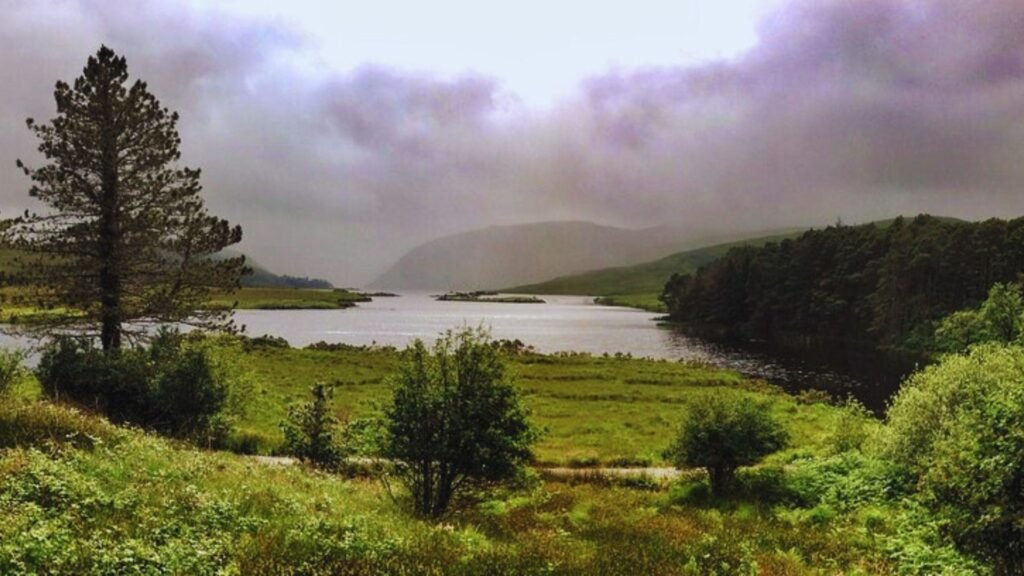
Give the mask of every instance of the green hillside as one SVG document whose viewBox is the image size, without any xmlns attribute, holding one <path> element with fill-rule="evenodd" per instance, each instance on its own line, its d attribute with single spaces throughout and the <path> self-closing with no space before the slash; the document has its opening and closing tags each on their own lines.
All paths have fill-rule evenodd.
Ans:
<svg viewBox="0 0 1024 576">
<path fill-rule="evenodd" d="M 691 272 L 704 265 L 725 255 L 731 248 L 744 245 L 762 245 L 768 242 L 797 237 L 804 230 L 791 230 L 770 235 L 755 237 L 681 252 L 650 262 L 629 266 L 608 268 L 556 278 L 545 282 L 509 288 L 501 291 L 506 292 L 534 294 L 574 294 L 609 297 L 613 297 L 610 303 L 632 305 L 656 310 L 660 305 L 656 298 L 672 273 Z"/>
</svg>

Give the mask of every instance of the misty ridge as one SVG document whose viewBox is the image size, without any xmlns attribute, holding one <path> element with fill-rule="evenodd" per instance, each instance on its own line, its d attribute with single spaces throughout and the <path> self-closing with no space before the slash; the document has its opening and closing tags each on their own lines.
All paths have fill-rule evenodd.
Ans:
<svg viewBox="0 0 1024 576">
<path fill-rule="evenodd" d="M 923 212 L 973 219 L 1024 212 L 1022 145 L 1024 141 L 1024 4 L 1006 1 L 781 1 L 761 22 L 756 43 L 738 55 L 698 64 L 615 69 L 583 78 L 574 92 L 542 110 L 523 103 L 503 80 L 478 71 L 450 78 L 370 63 L 344 72 L 304 65 L 315 43 L 289 24 L 166 0 L 149 0 L 128 10 L 115 1 L 75 0 L 59 4 L 6 2 L 0 33 L 0 61 L 16 80 L 0 87 L 0 157 L 33 159 L 32 143 L 21 126 L 25 116 L 47 117 L 46 94 L 54 78 L 70 77 L 79 67 L 79 57 L 103 41 L 130 56 L 134 73 L 148 80 L 170 108 L 181 111 L 184 160 L 202 166 L 210 209 L 247 229 L 241 249 L 282 274 L 323 276 L 337 285 L 365 285 L 380 277 L 408 251 L 431 240 L 482 228 L 541 222 L 582 221 L 635 230 L 663 227 L 692 231 L 692 238 L 748 235 L 781 228 L 825 226 L 839 217 L 854 223 Z M 16 213 L 24 208 L 23 183 L 12 165 L 0 169 L 0 212 Z M 626 247 L 593 266 L 626 262 Z"/>
</svg>

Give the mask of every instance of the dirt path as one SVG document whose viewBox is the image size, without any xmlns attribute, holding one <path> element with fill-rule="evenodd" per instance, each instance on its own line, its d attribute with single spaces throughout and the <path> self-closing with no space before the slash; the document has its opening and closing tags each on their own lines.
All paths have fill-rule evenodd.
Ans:
<svg viewBox="0 0 1024 576">
<path fill-rule="evenodd" d="M 678 479 L 685 476 L 691 476 L 698 472 L 688 470 L 684 472 L 674 468 L 666 467 L 586 467 L 582 468 L 566 467 L 533 467 L 543 478 L 553 480 L 581 480 L 579 481 L 610 479 L 647 478 L 658 481 L 669 481 Z M 291 466 L 300 463 L 297 459 L 289 457 L 256 455 L 252 457 L 255 462 L 270 466 Z M 366 463 L 372 459 L 359 459 L 359 463 Z M 380 462 L 373 460 L 376 464 Z"/>
</svg>

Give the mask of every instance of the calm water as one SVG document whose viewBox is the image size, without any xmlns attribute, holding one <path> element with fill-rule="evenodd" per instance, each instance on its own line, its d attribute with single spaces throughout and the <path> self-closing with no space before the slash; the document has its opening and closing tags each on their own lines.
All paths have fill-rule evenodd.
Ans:
<svg viewBox="0 0 1024 576">
<path fill-rule="evenodd" d="M 238 311 L 235 322 L 245 326 L 249 336 L 268 334 L 285 338 L 294 346 L 300 347 L 319 341 L 364 345 L 377 344 L 404 347 L 417 337 L 429 342 L 445 329 L 481 325 L 489 328 L 494 338 L 518 339 L 542 352 L 577 351 L 599 354 L 627 353 L 639 357 L 705 361 L 769 380 L 791 391 L 818 387 L 840 395 L 853 394 L 870 407 L 880 408 L 910 367 L 893 364 L 878 358 L 860 356 L 822 357 L 805 354 L 795 355 L 765 347 L 724 344 L 690 336 L 655 322 L 657 315 L 639 310 L 594 305 L 589 297 L 563 296 L 545 296 L 546 304 L 510 304 L 459 302 L 437 302 L 426 294 L 411 294 L 396 298 L 379 298 L 348 310 Z M 7 336 L 0 336 L 0 345 L 25 345 Z"/>
</svg>

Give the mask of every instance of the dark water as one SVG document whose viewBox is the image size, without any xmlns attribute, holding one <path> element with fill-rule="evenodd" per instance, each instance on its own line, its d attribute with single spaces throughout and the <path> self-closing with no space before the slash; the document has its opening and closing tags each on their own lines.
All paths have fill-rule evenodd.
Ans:
<svg viewBox="0 0 1024 576">
<path fill-rule="evenodd" d="M 597 354 L 627 353 L 631 356 L 708 362 L 767 380 L 790 391 L 821 389 L 840 396 L 853 395 L 874 410 L 881 407 L 903 377 L 914 365 L 869 355 L 794 354 L 762 345 L 729 344 L 687 335 L 676 329 L 657 324 L 657 314 L 631 309 L 594 305 L 588 296 L 545 296 L 546 304 L 513 304 L 434 301 L 428 294 L 410 294 L 397 298 L 381 298 L 348 310 L 236 311 L 236 322 L 246 326 L 249 336 L 269 334 L 287 339 L 295 347 L 321 341 L 363 345 L 377 344 L 404 347 L 417 337 L 429 342 L 445 329 L 482 325 L 489 328 L 494 338 L 518 339 L 542 352 L 575 351 Z M 26 342 L 0 335 L 0 346 L 25 346 Z"/>
</svg>

